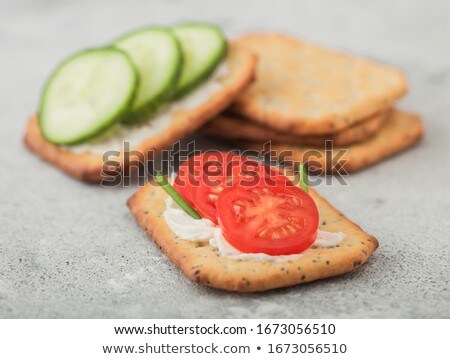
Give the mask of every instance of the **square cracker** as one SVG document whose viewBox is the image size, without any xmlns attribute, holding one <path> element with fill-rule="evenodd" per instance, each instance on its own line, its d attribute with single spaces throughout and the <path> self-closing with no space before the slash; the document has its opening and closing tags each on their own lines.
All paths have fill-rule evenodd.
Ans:
<svg viewBox="0 0 450 359">
<path fill-rule="evenodd" d="M 336 132 L 381 111 L 392 107 L 394 101 L 406 93 L 407 87 L 405 76 L 399 70 L 351 55 L 331 50 L 280 34 L 251 34 L 240 38 L 235 42 L 240 46 L 250 50 L 258 55 L 257 80 L 239 96 L 232 107 L 232 111 L 249 119 L 281 131 L 303 135 L 324 134 Z"/>
<path fill-rule="evenodd" d="M 292 144 L 314 146 L 323 146 L 327 140 L 332 140 L 334 145 L 339 146 L 361 142 L 373 136 L 383 125 L 388 115 L 389 111 L 384 111 L 380 113 L 372 116 L 362 122 L 358 122 L 352 126 L 335 133 L 326 135 L 314 135 L 304 136 L 280 132 L 264 125 L 253 122 L 232 114 L 222 114 L 205 124 L 200 130 L 201 133 L 207 136 L 220 139 L 231 140 L 243 140 L 260 142 L 271 141 L 277 143 Z"/>
<path fill-rule="evenodd" d="M 329 151 L 322 147 L 300 146 L 284 144 L 271 144 L 270 148 L 278 159 L 286 164 L 301 162 L 305 163 L 309 160 L 309 168 L 310 172 L 323 174 L 326 168 L 326 173 L 336 173 L 344 170 L 348 173 L 365 168 L 386 158 L 394 155 L 416 144 L 423 136 L 424 130 L 421 118 L 419 116 L 403 111 L 394 109 L 378 132 L 366 141 L 359 143 L 346 146 L 333 146 Z M 262 151 L 264 147 L 262 143 L 250 142 L 242 142 L 235 143 L 240 147 L 253 150 Z"/>
<path fill-rule="evenodd" d="M 167 195 L 162 188 L 148 183 L 134 194 L 127 202 L 130 210 L 140 225 L 172 261 L 176 265 L 192 280 L 207 286 L 231 291 L 248 292 L 261 291 L 290 286 L 339 275 L 355 270 L 363 264 L 378 246 L 377 240 L 348 219 L 341 213 L 334 208 L 311 188 L 310 193 L 318 206 L 320 215 L 320 229 L 332 232 L 344 232 L 347 237 L 337 246 L 325 248 L 313 247 L 303 256 L 290 261 L 282 262 L 260 262 L 249 260 L 238 260 L 219 255 L 207 242 L 195 242 L 179 239 L 170 229 L 164 219 L 163 214 L 166 208 L 165 200 Z"/>
<path fill-rule="evenodd" d="M 230 105 L 239 93 L 253 81 L 256 62 L 256 57 L 248 51 L 237 47 L 231 42 L 227 55 L 226 62 L 229 73 L 218 80 L 224 85 L 221 90 L 212 95 L 210 99 L 196 108 L 177 112 L 172 116 L 170 125 L 162 132 L 148 139 L 132 150 L 141 152 L 146 157 L 151 150 L 156 156 L 159 151 L 169 147 L 176 141 L 193 132 L 211 118 L 215 116 Z M 78 179 L 87 181 L 98 182 L 103 179 L 102 172 L 107 169 L 100 154 L 87 153 L 76 153 L 47 141 L 42 135 L 38 123 L 37 116 L 33 115 L 29 120 L 24 139 L 25 144 L 40 157 L 53 164 L 70 175 Z M 117 172 L 126 171 L 135 159 L 130 155 L 130 161 L 125 163 L 123 153 L 118 158 L 118 165 Z"/>
</svg>

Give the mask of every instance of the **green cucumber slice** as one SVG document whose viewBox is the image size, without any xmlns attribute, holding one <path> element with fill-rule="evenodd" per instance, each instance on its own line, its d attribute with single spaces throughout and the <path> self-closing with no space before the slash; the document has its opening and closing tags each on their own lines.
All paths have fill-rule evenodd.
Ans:
<svg viewBox="0 0 450 359">
<path fill-rule="evenodd" d="M 214 25 L 208 24 L 193 23 L 191 24 L 183 24 L 172 27 L 172 30 L 179 41 L 183 52 L 184 62 L 181 75 L 176 88 L 175 98 L 178 98 L 186 94 L 202 82 L 210 75 L 225 56 L 227 48 L 227 42 L 220 28 Z"/>
<path fill-rule="evenodd" d="M 140 82 L 136 96 L 129 111 L 124 118 L 124 122 L 133 122 L 148 118 L 165 100 L 172 96 L 181 73 L 183 59 L 181 49 L 177 40 L 173 35 L 170 30 L 154 27 L 150 27 L 132 32 L 117 40 L 113 45 L 127 53 L 137 67 L 140 78 Z"/>
<path fill-rule="evenodd" d="M 65 60 L 53 73 L 45 85 L 41 99 L 39 110 L 39 123 L 43 135 L 47 140 L 56 144 L 72 144 L 84 141 L 98 134 L 118 121 L 126 111 L 133 100 L 138 84 L 138 76 L 137 71 L 130 59 L 125 53 L 117 49 L 108 47 L 82 51 Z"/>
</svg>

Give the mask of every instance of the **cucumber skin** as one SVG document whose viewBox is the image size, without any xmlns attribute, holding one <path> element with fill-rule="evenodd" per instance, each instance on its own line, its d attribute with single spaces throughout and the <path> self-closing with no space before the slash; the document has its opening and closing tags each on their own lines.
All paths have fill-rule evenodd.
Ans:
<svg viewBox="0 0 450 359">
<path fill-rule="evenodd" d="M 172 98 L 176 90 L 176 86 L 181 75 L 184 63 L 181 45 L 178 39 L 171 30 L 172 29 L 156 26 L 139 28 L 124 35 L 115 40 L 111 45 L 111 46 L 120 50 L 120 49 L 116 44 L 120 41 L 139 33 L 151 30 L 158 30 L 170 34 L 173 39 L 175 44 L 178 49 L 178 58 L 175 60 L 176 64 L 177 70 L 168 83 L 166 87 L 167 91 L 163 91 L 159 96 L 149 101 L 145 104 L 136 109 L 132 109 L 132 104 L 130 105 L 128 110 L 122 118 L 121 122 L 128 124 L 133 124 L 144 121 L 149 119 L 149 117 L 156 113 L 160 106 Z M 129 57 L 131 61 L 133 61 L 130 56 Z M 137 87 L 136 92 L 137 94 L 138 88 Z"/>
<path fill-rule="evenodd" d="M 225 37 L 223 32 L 220 27 L 216 26 L 217 25 L 202 23 L 192 22 L 190 23 L 185 23 L 178 25 L 172 26 L 171 30 L 172 29 L 182 28 L 187 27 L 207 27 L 213 30 L 224 40 L 223 45 L 219 52 L 216 56 L 217 62 L 208 68 L 201 77 L 180 89 L 175 92 L 172 99 L 176 100 L 186 95 L 198 86 L 208 78 L 214 71 L 220 63 L 225 57 L 227 53 L 228 49 L 228 44 Z M 174 31 L 175 38 L 176 36 Z"/>
<path fill-rule="evenodd" d="M 104 47 L 96 48 L 89 48 L 78 52 L 72 55 L 60 62 L 44 84 L 38 108 L 38 123 L 43 137 L 48 141 L 58 145 L 73 145 L 82 143 L 97 136 L 116 123 L 121 121 L 126 114 L 136 95 L 139 83 L 139 76 L 136 67 L 127 54 L 121 50 L 108 45 Z M 45 127 L 41 114 L 44 113 L 47 91 L 52 81 L 59 73 L 62 68 L 71 61 L 78 57 L 90 52 L 97 52 L 99 51 L 111 51 L 120 52 L 126 59 L 133 71 L 134 76 L 132 86 L 133 88 L 128 97 L 128 98 L 118 112 L 107 121 L 100 121 L 105 123 L 104 124 L 91 133 L 85 136 L 81 136 L 71 141 L 59 142 L 47 137 L 44 129 Z"/>
</svg>

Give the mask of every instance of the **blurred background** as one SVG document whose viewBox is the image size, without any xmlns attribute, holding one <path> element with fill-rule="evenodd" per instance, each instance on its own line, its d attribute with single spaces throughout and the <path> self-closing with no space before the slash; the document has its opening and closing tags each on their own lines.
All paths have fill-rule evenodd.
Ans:
<svg viewBox="0 0 450 359">
<path fill-rule="evenodd" d="M 114 1 L 1 0 L 0 8 L 0 144 L 0 317 L 356 317 L 450 317 L 449 272 L 450 195 L 448 190 L 450 141 L 450 2 L 445 0 L 416 1 L 377 1 L 337 0 L 285 1 L 206 0 Z M 137 188 L 104 189 L 78 182 L 46 164 L 25 149 L 22 139 L 27 117 L 35 111 L 43 83 L 58 62 L 70 54 L 84 48 L 103 44 L 132 29 L 151 24 L 167 25 L 188 20 L 213 22 L 221 26 L 230 38 L 248 32 L 262 30 L 281 31 L 319 43 L 401 67 L 408 75 L 410 92 L 400 103 L 400 107 L 422 115 L 425 121 L 426 137 L 416 148 L 349 177 L 349 186 L 329 186 L 319 189 L 336 207 L 380 240 L 380 248 L 364 267 L 345 276 L 273 292 L 254 295 L 231 294 L 199 287 L 183 276 L 135 224 L 125 205 L 126 200 Z"/>
</svg>

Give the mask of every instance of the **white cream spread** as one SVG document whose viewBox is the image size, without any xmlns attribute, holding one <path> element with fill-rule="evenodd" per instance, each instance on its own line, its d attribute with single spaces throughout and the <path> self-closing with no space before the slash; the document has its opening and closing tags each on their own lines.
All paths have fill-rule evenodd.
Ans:
<svg viewBox="0 0 450 359">
<path fill-rule="evenodd" d="M 245 253 L 241 252 L 226 241 L 221 232 L 220 227 L 216 226 L 212 221 L 205 219 L 196 220 L 190 216 L 175 203 L 171 197 L 167 197 L 166 202 L 166 209 L 164 212 L 164 218 L 169 227 L 179 239 L 202 242 L 208 242 L 210 246 L 216 249 L 220 255 L 232 258 L 238 260 L 247 260 L 260 261 L 281 262 L 294 260 L 307 254 L 312 249 L 309 249 L 299 254 L 285 255 L 274 256 L 262 253 Z M 345 234 L 341 232 L 334 233 L 318 230 L 317 237 L 313 246 L 324 247 L 331 247 L 337 245 L 345 238 Z"/>
<path fill-rule="evenodd" d="M 89 141 L 76 145 L 66 146 L 64 147 L 75 153 L 87 153 L 102 154 L 110 150 L 122 151 L 125 142 L 129 142 L 131 149 L 135 148 L 144 141 L 159 135 L 169 127 L 176 112 L 194 109 L 209 101 L 212 96 L 221 90 L 223 86 L 220 80 L 228 74 L 227 62 L 223 62 L 208 79 L 196 89 L 184 97 L 176 101 L 171 102 L 159 111 L 160 112 L 146 122 L 133 125 L 116 124 L 106 132 Z"/>
</svg>

